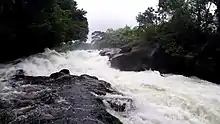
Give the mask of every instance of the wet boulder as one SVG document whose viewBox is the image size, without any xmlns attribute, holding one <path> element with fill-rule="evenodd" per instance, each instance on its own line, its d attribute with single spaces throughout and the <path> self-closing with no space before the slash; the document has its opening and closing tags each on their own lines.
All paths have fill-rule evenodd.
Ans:
<svg viewBox="0 0 220 124">
<path fill-rule="evenodd" d="M 163 64 L 163 59 L 165 55 L 164 53 L 165 53 L 160 47 L 160 45 L 156 44 L 154 44 L 150 46 L 142 46 L 132 48 L 132 51 L 129 47 L 128 49 L 129 50 L 123 53 L 114 55 L 112 58 L 110 58 L 111 67 L 122 70 L 123 71 L 142 71 L 150 69 L 155 69 L 162 64 Z M 157 61 L 157 58 L 160 58 L 160 61 Z"/>
<path fill-rule="evenodd" d="M 50 77 L 51 78 L 55 79 L 62 76 L 69 75 L 70 73 L 71 72 L 67 69 L 62 69 L 61 71 L 51 74 Z"/>
<path fill-rule="evenodd" d="M 149 60 L 151 59 L 153 55 L 152 54 L 152 48 L 147 47 L 143 47 L 143 48 L 134 49 L 130 52 L 126 53 L 118 54 L 115 55 L 110 59 L 111 67 L 119 69 L 123 71 L 142 71 L 148 69 Z"/>
<path fill-rule="evenodd" d="M 14 86 L 13 91 L 8 91 L 7 95 L 1 95 L 2 90 L 0 93 L 1 97 L 0 102 L 0 123 L 5 124 L 9 123 L 14 124 L 32 124 L 36 123 L 41 124 L 64 124 L 62 123 L 77 124 L 123 124 L 120 120 L 106 111 L 107 106 L 103 103 L 105 94 L 122 95 L 114 90 L 109 83 L 102 80 L 100 80 L 96 77 L 87 75 L 76 76 L 70 74 L 69 70 L 64 69 L 58 72 L 52 74 L 49 77 L 43 76 L 34 77 L 25 75 L 19 79 L 15 78 L 9 81 L 9 84 Z M 123 111 L 127 108 L 125 104 L 119 105 L 117 101 L 111 100 L 109 107 L 116 111 Z M 100 96 L 104 98 L 100 100 Z"/>
</svg>

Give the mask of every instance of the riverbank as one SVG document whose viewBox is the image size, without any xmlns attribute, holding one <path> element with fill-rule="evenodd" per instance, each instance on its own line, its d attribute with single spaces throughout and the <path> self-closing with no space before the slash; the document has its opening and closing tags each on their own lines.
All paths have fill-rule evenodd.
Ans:
<svg viewBox="0 0 220 124">
<path fill-rule="evenodd" d="M 101 52 L 100 51 L 100 55 L 109 56 L 109 60 L 111 64 L 111 67 L 119 69 L 122 71 L 137 71 L 153 70 L 158 71 L 163 74 L 177 74 L 186 76 L 191 77 L 191 76 L 195 76 L 202 79 L 210 81 L 217 84 L 220 84 L 220 80 L 218 74 L 218 64 L 216 64 L 217 60 L 213 60 L 213 58 L 206 58 L 198 56 L 189 56 L 177 54 L 175 55 L 168 54 L 158 43 L 153 43 L 155 44 L 140 45 L 142 44 L 134 45 L 135 44 L 130 45 L 126 45 L 116 50 L 108 50 L 108 49 Z"/>
</svg>

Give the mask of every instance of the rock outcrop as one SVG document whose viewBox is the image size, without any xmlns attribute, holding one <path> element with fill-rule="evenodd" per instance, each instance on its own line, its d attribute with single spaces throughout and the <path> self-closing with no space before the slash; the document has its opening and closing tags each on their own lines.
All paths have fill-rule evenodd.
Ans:
<svg viewBox="0 0 220 124">
<path fill-rule="evenodd" d="M 123 71 L 141 71 L 148 70 L 148 69 L 160 71 L 162 73 L 170 73 L 188 75 L 193 74 L 191 73 L 189 74 L 188 70 L 191 69 L 192 66 L 190 62 L 192 61 L 192 58 L 188 57 L 190 58 L 179 56 L 171 56 L 166 53 L 160 46 L 159 44 L 148 45 L 150 46 L 137 47 L 133 48 L 130 52 L 128 52 L 117 54 L 110 58 L 111 65 L 113 68 L 117 68 Z"/>
<path fill-rule="evenodd" d="M 43 76 L 38 77 L 26 76 L 23 70 L 19 70 L 12 80 L 9 80 L 8 85 L 12 87 L 10 89 L 1 91 L 0 106 L 0 123 L 3 124 L 65 124 L 121 124 L 121 121 L 107 112 L 105 104 L 103 103 L 104 97 L 107 93 L 119 95 L 120 93 L 111 88 L 110 84 L 93 76 L 85 75 L 78 76 L 70 75 L 69 70 L 65 69 L 59 72 L 51 74 L 49 77 Z M 125 111 L 127 103 L 117 104 L 117 99 L 113 100 L 108 99 L 106 103 L 116 111 Z"/>
<path fill-rule="evenodd" d="M 118 69 L 122 71 L 142 71 L 150 69 L 152 70 L 156 70 L 163 74 L 170 73 L 174 74 L 178 74 L 186 76 L 196 76 L 203 79 L 219 84 L 220 84 L 220 80 L 218 76 L 218 69 L 213 68 L 213 65 L 208 64 L 208 62 L 212 60 L 204 59 L 196 59 L 196 57 L 187 56 L 175 55 L 171 55 L 164 50 L 159 44 L 150 44 L 140 46 L 142 45 L 131 46 L 127 45 L 127 46 L 121 48 L 120 52 L 115 54 L 109 58 L 110 64 L 111 62 L 111 67 Z"/>
<path fill-rule="evenodd" d="M 121 53 L 115 55 L 111 58 L 110 59 L 111 65 L 113 68 L 117 68 L 124 71 L 142 71 L 148 69 L 153 66 L 151 62 L 155 55 L 161 54 L 159 50 L 159 46 L 157 45 L 154 46 L 150 47 L 146 47 L 134 48 L 132 49 L 128 47 L 127 48 L 123 48 Z M 127 50 L 124 50 L 125 49 Z"/>
</svg>

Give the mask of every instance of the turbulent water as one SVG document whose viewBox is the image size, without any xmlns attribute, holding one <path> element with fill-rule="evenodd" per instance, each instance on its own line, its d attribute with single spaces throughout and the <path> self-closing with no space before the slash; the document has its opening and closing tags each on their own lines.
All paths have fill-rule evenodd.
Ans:
<svg viewBox="0 0 220 124">
<path fill-rule="evenodd" d="M 13 92 L 10 89 L 4 81 L 14 73 L 18 69 L 23 69 L 28 75 L 39 76 L 43 75 L 48 76 L 53 72 L 57 72 L 61 69 L 66 68 L 70 70 L 72 74 L 78 75 L 83 74 L 87 74 L 95 76 L 112 84 L 112 87 L 121 92 L 127 97 L 133 100 L 132 107 L 123 113 L 116 113 L 110 110 L 111 113 L 121 119 L 124 124 L 220 124 L 220 86 L 194 78 L 188 78 L 183 76 L 171 75 L 163 77 L 157 72 L 152 71 L 136 72 L 124 72 L 111 68 L 110 68 L 107 57 L 102 57 L 98 55 L 99 51 L 72 51 L 65 53 L 58 53 L 54 51 L 48 50 L 46 52 L 24 59 L 20 63 L 14 64 L 0 65 L 0 90 Z M 113 95 L 108 97 L 114 97 Z"/>
</svg>

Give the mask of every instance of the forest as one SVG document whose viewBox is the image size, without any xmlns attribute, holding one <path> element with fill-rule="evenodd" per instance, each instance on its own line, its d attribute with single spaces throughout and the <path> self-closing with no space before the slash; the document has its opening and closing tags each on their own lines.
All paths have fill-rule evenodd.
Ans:
<svg viewBox="0 0 220 124">
<path fill-rule="evenodd" d="M 63 42 L 66 42 L 74 40 L 86 41 L 88 32 L 88 24 L 86 16 L 86 11 L 77 7 L 77 2 L 73 0 L 0 0 L 0 35 L 1 39 L 0 54 L 0 62 L 7 61 L 44 51 L 44 48 L 51 48 L 58 45 Z"/>
<path fill-rule="evenodd" d="M 173 70 L 164 72 L 169 72 L 186 75 L 195 75 L 199 77 L 214 81 L 218 80 L 216 76 L 212 76 L 218 74 L 217 71 L 219 67 L 220 45 L 219 39 L 220 39 L 220 0 L 159 0 L 157 8 L 149 7 L 143 12 L 139 13 L 136 18 L 138 25 L 134 27 L 125 26 L 124 28 L 116 29 L 109 29 L 105 32 L 101 31 L 96 31 L 92 33 L 92 42 L 96 47 L 100 48 L 104 48 L 108 47 L 112 48 L 117 47 L 124 48 L 128 47 L 137 49 L 145 46 L 148 47 L 153 44 L 159 44 L 161 49 L 166 52 L 165 54 L 170 60 L 166 62 L 166 59 L 160 59 L 164 57 L 159 56 L 160 60 L 163 62 L 166 69 L 172 66 Z M 162 70 L 160 66 L 156 66 L 155 70 Z M 154 63 L 158 62 L 156 58 Z M 174 61 L 178 59 L 178 63 Z M 175 67 L 172 65 L 176 65 Z"/>
</svg>

